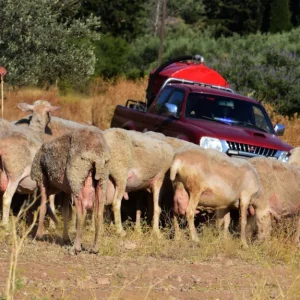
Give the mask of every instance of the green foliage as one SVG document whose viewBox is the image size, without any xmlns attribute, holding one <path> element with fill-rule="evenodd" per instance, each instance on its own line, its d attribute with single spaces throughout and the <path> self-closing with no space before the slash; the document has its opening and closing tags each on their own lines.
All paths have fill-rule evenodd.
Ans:
<svg viewBox="0 0 300 300">
<path fill-rule="evenodd" d="M 125 72 L 127 63 L 128 50 L 129 46 L 127 42 L 123 39 L 119 37 L 114 37 L 107 34 L 103 34 L 100 40 L 95 43 L 96 49 L 95 53 L 97 58 L 95 69 L 96 69 L 95 76 L 102 76 L 105 78 L 109 78 L 116 77 L 121 75 Z"/>
<path fill-rule="evenodd" d="M 168 6 L 168 16 L 175 17 L 179 17 L 183 19 L 186 24 L 195 24 L 202 21 L 203 20 L 203 16 L 205 12 L 203 1 L 195 0 L 168 0 L 167 4 Z"/>
<path fill-rule="evenodd" d="M 270 32 L 275 33 L 289 30 L 292 28 L 291 19 L 291 15 L 289 5 L 289 1 L 287 0 L 274 0 L 271 2 L 270 23 L 270 29 L 269 27 Z"/>
<path fill-rule="evenodd" d="M 77 5 L 76 1 L 66 0 L 61 1 L 57 0 L 43 0 L 39 1 L 31 0 L 18 1 L 10 0 L 2 0 L 0 8 L 0 30 L 1 34 L 0 39 L 0 59 L 1 63 L 8 71 L 6 78 L 7 82 L 13 85 L 27 85 L 32 84 L 47 85 L 52 84 L 57 80 L 67 80 L 71 82 L 79 82 L 85 80 L 94 73 L 95 58 L 92 45 L 91 40 L 100 38 L 94 31 L 99 25 L 99 21 L 96 17 L 86 19 L 85 21 L 68 17 L 68 13 L 73 16 L 72 5 Z"/>
<path fill-rule="evenodd" d="M 238 33 L 242 35 L 258 32 L 261 28 L 263 19 L 263 15 L 265 8 L 265 0 L 247 0 L 243 1 L 235 0 L 204 0 L 206 11 L 206 15 L 208 19 L 208 24 L 216 26 L 216 36 L 220 36 L 222 35 L 229 36 L 234 33 Z"/>
<path fill-rule="evenodd" d="M 116 37 L 120 37 L 128 41 L 134 38 L 143 31 L 144 25 L 142 21 L 145 17 L 144 2 L 143 0 L 100 0 L 102 1 L 94 0 L 84 0 L 80 11 L 80 15 L 88 16 L 88 15 L 92 14 L 101 18 L 101 25 L 100 32 L 110 34 Z"/>
<path fill-rule="evenodd" d="M 298 40 L 300 33 L 300 27 L 284 34 L 254 34 L 243 37 L 236 34 L 227 38 L 223 37 L 218 39 L 213 38 L 211 32 L 207 32 L 200 35 L 196 32 L 186 30 L 185 35 L 177 35 L 173 32 L 165 38 L 164 50 L 163 60 L 181 55 L 198 53 L 204 56 L 207 65 L 218 71 L 228 80 L 232 87 L 238 92 L 246 95 L 250 93 L 255 98 L 273 103 L 277 106 L 279 111 L 289 115 L 300 111 L 300 69 L 299 65 L 300 47 Z M 139 69 L 148 74 L 153 68 L 157 67 L 157 59 L 158 39 L 147 37 L 139 39 L 130 45 L 130 52 L 129 57 L 133 58 L 130 62 L 128 69 Z"/>
</svg>

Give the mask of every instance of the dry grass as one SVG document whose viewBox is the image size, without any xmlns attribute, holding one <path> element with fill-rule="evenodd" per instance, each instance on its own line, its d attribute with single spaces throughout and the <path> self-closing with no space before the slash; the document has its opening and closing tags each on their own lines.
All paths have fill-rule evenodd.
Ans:
<svg viewBox="0 0 300 300">
<path fill-rule="evenodd" d="M 100 90 L 94 89 L 94 99 L 92 107 L 92 116 L 93 124 L 101 129 L 105 129 L 110 127 L 110 123 L 115 109 L 118 104 L 125 105 L 127 100 L 127 99 L 140 100 L 144 101 L 147 84 L 147 79 L 142 80 L 137 82 L 127 81 L 123 79 L 119 79 L 116 83 L 103 83 Z"/>
<path fill-rule="evenodd" d="M 143 224 L 143 234 L 137 233 L 133 230 L 134 225 L 129 222 L 125 225 L 127 236 L 123 238 L 116 236 L 113 228 L 106 224 L 101 241 L 100 254 L 95 256 L 84 252 L 77 257 L 70 256 L 68 248 L 63 248 L 55 242 L 62 231 L 61 222 L 56 231 L 49 228 L 48 243 L 32 243 L 30 237 L 24 243 L 21 254 L 21 264 L 18 268 L 16 279 L 17 287 L 16 292 L 19 297 L 24 290 L 31 299 L 51 299 L 55 295 L 59 295 L 57 299 L 74 299 L 71 294 L 75 282 L 77 291 L 82 291 L 86 288 L 89 295 L 86 299 L 99 299 L 94 291 L 95 285 L 93 280 L 98 277 L 103 277 L 103 270 L 111 279 L 111 288 L 105 299 L 130 299 L 123 295 L 136 288 L 143 289 L 143 299 L 155 299 L 152 293 L 174 287 L 174 281 L 180 275 L 183 281 L 183 288 L 189 291 L 207 293 L 225 290 L 233 295 L 232 299 L 255 299 L 259 300 L 272 298 L 281 299 L 299 299 L 300 276 L 295 277 L 287 282 L 283 281 L 277 269 L 288 268 L 296 271 L 300 265 L 300 257 L 299 250 L 291 242 L 292 222 L 280 223 L 275 231 L 271 240 L 261 245 L 252 244 L 249 249 L 243 249 L 237 236 L 224 240 L 221 233 L 213 226 L 205 224 L 199 229 L 200 243 L 190 241 L 186 229 L 183 229 L 183 238 L 179 241 L 170 240 L 171 225 L 163 230 L 163 239 L 158 239 L 151 233 L 151 229 Z M 28 270 L 24 269 L 24 260 L 41 264 L 42 272 L 38 276 L 43 278 L 43 272 L 50 274 L 49 266 L 52 265 L 54 269 L 64 267 L 68 281 L 48 279 L 49 275 L 45 275 L 48 282 L 35 284 L 29 289 L 24 276 Z M 194 274 L 186 273 L 183 268 L 188 266 L 194 266 L 200 268 L 204 266 L 211 266 L 211 278 L 204 274 L 199 276 L 202 283 L 192 282 L 190 278 Z M 216 272 L 213 267 L 221 264 L 225 268 L 242 272 L 243 279 L 238 281 L 237 276 L 229 272 L 224 280 L 215 280 Z M 83 244 L 88 248 L 92 245 L 93 237 L 93 231 L 91 227 L 85 228 Z M 153 278 L 145 275 L 150 268 L 154 268 Z M 1 246 L 5 249 L 9 249 L 11 243 L 7 240 Z M 265 271 L 261 274 L 252 273 L 251 268 Z M 73 241 L 75 233 L 71 232 L 71 237 Z M 162 263 L 166 266 L 158 269 Z M 169 283 L 172 277 L 173 283 Z"/>
<path fill-rule="evenodd" d="M 296 113 L 291 117 L 280 115 L 274 112 L 274 108 L 268 104 L 264 105 L 268 113 L 271 118 L 273 124 L 280 123 L 285 125 L 286 129 L 284 136 L 283 135 L 282 140 L 290 144 L 295 147 L 296 146 L 300 145 L 300 134 L 299 136 L 300 128 L 300 122 L 299 115 Z"/>
</svg>

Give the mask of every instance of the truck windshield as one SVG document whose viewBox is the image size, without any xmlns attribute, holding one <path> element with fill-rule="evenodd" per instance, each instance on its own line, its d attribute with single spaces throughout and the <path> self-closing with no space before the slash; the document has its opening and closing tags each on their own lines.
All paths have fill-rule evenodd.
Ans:
<svg viewBox="0 0 300 300">
<path fill-rule="evenodd" d="M 187 99 L 185 111 L 185 118 L 202 119 L 207 119 L 213 121 L 223 122 L 235 126 L 251 127 L 269 133 L 274 133 L 272 124 L 264 108 L 259 104 L 232 98 L 214 95 L 198 93 L 190 93 Z"/>
</svg>

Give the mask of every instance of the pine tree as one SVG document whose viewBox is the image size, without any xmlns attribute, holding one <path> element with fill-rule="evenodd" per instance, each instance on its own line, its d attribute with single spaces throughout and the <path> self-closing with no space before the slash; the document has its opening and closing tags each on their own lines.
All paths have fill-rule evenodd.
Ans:
<svg viewBox="0 0 300 300">
<path fill-rule="evenodd" d="M 269 31 L 273 33 L 275 33 L 285 31 L 289 31 L 292 27 L 291 18 L 291 14 L 289 6 L 289 0 L 274 0 L 271 2 L 270 21 L 270 26 Z"/>
</svg>

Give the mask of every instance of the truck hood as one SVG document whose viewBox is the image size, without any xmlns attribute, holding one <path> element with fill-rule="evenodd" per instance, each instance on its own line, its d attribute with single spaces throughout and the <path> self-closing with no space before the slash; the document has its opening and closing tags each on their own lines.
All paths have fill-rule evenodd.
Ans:
<svg viewBox="0 0 300 300">
<path fill-rule="evenodd" d="M 205 135 L 206 136 L 214 137 L 222 140 L 240 143 L 249 144 L 261 147 L 269 148 L 279 150 L 284 150 L 288 151 L 294 147 L 284 142 L 274 134 L 272 134 L 258 130 L 248 127 L 233 125 L 228 125 L 212 121 L 204 120 L 195 120 L 189 119 L 188 124 L 196 129 L 201 132 L 201 136 Z"/>
</svg>

